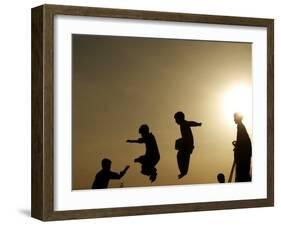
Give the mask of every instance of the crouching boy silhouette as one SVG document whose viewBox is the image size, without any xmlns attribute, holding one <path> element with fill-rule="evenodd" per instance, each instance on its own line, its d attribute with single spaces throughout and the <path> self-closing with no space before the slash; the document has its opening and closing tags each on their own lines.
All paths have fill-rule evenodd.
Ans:
<svg viewBox="0 0 281 226">
<path fill-rule="evenodd" d="M 126 166 L 124 170 L 119 173 L 113 172 L 111 170 L 111 163 L 112 163 L 110 159 L 103 159 L 101 165 L 102 165 L 102 169 L 96 174 L 95 179 L 92 185 L 92 189 L 100 189 L 107 188 L 110 180 L 113 179 L 121 179 L 125 174 L 129 168 L 129 166 Z"/>
</svg>

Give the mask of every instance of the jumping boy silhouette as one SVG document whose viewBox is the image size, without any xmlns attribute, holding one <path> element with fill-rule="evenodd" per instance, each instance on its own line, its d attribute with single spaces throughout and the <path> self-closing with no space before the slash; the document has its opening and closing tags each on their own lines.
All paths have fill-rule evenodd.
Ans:
<svg viewBox="0 0 281 226">
<path fill-rule="evenodd" d="M 177 112 L 174 116 L 176 123 L 180 126 L 181 136 L 182 136 L 180 139 L 176 140 L 175 149 L 178 150 L 177 157 L 178 167 L 180 171 L 180 174 L 178 175 L 178 179 L 180 179 L 186 175 L 188 171 L 190 159 L 190 155 L 192 154 L 194 147 L 194 141 L 192 132 L 191 127 L 197 127 L 202 125 L 202 123 L 200 123 L 193 121 L 187 121 L 185 120 L 185 116 L 183 112 Z"/>
<path fill-rule="evenodd" d="M 157 175 L 157 170 L 155 167 L 158 162 L 159 162 L 160 158 L 159 150 L 157 144 L 156 140 L 153 134 L 149 132 L 149 128 L 148 126 L 144 124 L 145 125 L 141 125 L 139 129 L 139 133 L 141 134 L 141 138 L 140 138 L 136 140 L 127 140 L 128 143 L 138 143 L 140 144 L 144 143 L 146 147 L 146 149 L 145 154 L 139 157 L 134 160 L 135 162 L 139 162 L 142 166 L 141 173 L 147 176 L 149 176 L 149 178 L 153 183 L 156 179 Z"/>
</svg>

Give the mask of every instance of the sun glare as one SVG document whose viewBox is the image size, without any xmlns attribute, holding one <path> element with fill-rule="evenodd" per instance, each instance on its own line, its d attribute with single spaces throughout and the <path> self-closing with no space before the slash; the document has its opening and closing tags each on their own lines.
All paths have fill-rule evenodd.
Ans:
<svg viewBox="0 0 281 226">
<path fill-rule="evenodd" d="M 223 102 L 223 106 L 226 118 L 228 121 L 233 122 L 233 115 L 236 111 L 240 113 L 244 116 L 244 120 L 243 120 L 246 124 L 250 125 L 252 120 L 252 90 L 250 86 L 242 85 L 236 85 L 238 86 L 234 86 L 228 90 L 226 92 L 224 96 Z"/>
</svg>

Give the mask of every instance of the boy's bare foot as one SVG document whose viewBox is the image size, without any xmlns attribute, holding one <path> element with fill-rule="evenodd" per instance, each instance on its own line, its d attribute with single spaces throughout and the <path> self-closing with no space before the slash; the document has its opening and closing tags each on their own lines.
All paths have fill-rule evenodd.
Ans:
<svg viewBox="0 0 281 226">
<path fill-rule="evenodd" d="M 178 177 L 178 179 L 180 179 L 186 175 L 187 174 L 179 174 Z"/>
<path fill-rule="evenodd" d="M 149 178 L 151 182 L 154 182 L 155 181 L 157 177 L 157 173 L 155 173 L 151 175 L 150 176 Z"/>
</svg>

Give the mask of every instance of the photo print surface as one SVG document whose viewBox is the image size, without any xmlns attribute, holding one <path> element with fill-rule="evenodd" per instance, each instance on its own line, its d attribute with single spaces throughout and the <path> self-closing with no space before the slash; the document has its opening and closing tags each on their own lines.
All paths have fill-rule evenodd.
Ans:
<svg viewBox="0 0 281 226">
<path fill-rule="evenodd" d="M 212 183 L 251 182 L 251 162 L 252 150 L 251 146 L 252 128 L 252 50 L 251 43 L 223 42 L 132 37 L 87 35 L 73 34 L 72 39 L 72 189 L 98 189 L 132 187 L 207 184 Z"/>
</svg>

